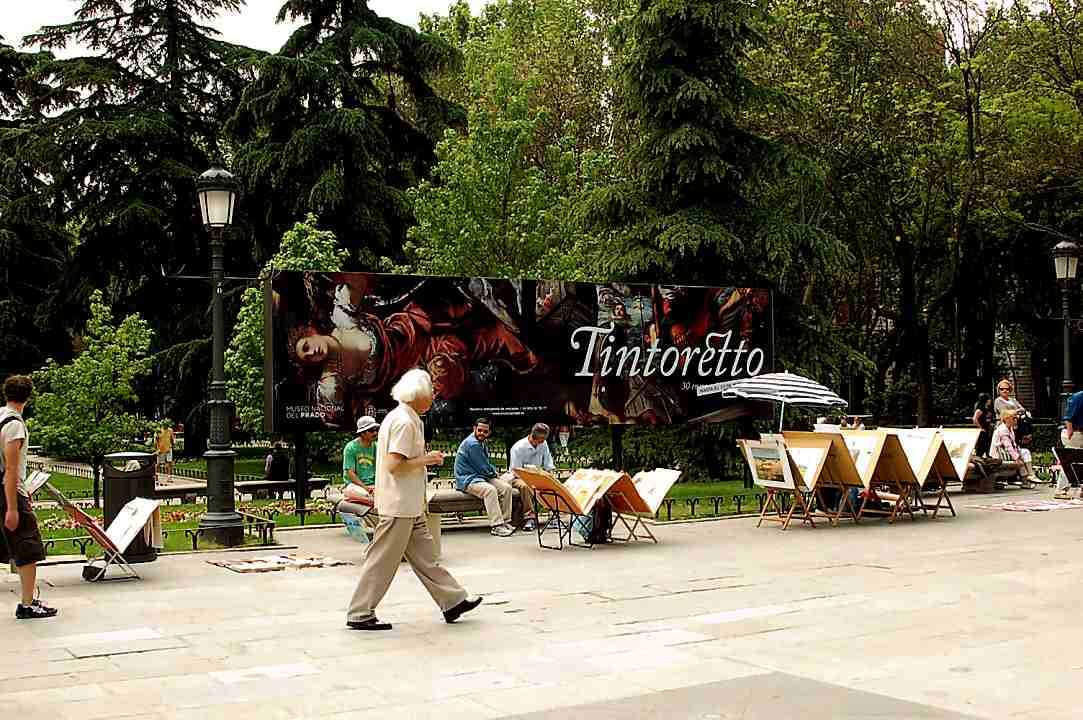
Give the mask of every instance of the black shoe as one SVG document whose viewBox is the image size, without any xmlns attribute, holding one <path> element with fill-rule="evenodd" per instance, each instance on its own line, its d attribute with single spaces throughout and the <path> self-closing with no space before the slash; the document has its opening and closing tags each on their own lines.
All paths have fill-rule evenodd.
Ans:
<svg viewBox="0 0 1083 720">
<path fill-rule="evenodd" d="M 15 616 L 18 619 L 29 619 L 48 618 L 58 615 L 58 610 L 47 606 L 35 600 L 31 605 L 27 606 L 20 604 L 17 606 Z"/>
<path fill-rule="evenodd" d="M 445 621 L 450 624 L 455 622 L 459 619 L 461 615 L 474 609 L 480 605 L 483 597 L 479 596 L 473 600 L 467 599 L 447 610 L 443 613 Z"/>
<path fill-rule="evenodd" d="M 354 630 L 381 631 L 392 629 L 392 624 L 381 622 L 375 616 L 364 621 L 347 621 L 347 627 Z"/>
</svg>

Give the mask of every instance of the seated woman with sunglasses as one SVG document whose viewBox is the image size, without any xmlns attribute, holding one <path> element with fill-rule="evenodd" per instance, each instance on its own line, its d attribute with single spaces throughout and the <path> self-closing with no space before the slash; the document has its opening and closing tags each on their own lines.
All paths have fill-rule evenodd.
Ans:
<svg viewBox="0 0 1083 720">
<path fill-rule="evenodd" d="M 1026 445 L 1030 443 L 1033 424 L 1029 413 L 1013 395 L 1013 388 L 1010 381 L 1003 379 L 998 383 L 997 388 L 998 395 L 994 402 L 994 409 L 997 419 L 1001 419 L 1007 411 L 1014 411 L 1016 418 L 1016 423 L 1014 431 L 1016 440 L 1019 445 Z"/>
<path fill-rule="evenodd" d="M 1000 419 L 1005 411 L 1010 409 L 1015 411 L 1017 415 L 1025 413 L 1025 409 L 1013 395 L 1013 388 L 1011 382 L 1005 379 L 1000 381 L 997 386 L 997 396 L 994 402 L 994 409 L 997 419 Z"/>
</svg>

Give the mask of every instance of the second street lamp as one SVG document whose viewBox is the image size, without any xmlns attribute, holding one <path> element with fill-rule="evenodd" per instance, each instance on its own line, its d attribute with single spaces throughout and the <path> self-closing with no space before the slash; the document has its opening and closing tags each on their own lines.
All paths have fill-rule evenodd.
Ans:
<svg viewBox="0 0 1083 720">
<path fill-rule="evenodd" d="M 212 379 L 209 390 L 210 428 L 208 449 L 204 454 L 207 466 L 207 512 L 202 516 L 199 526 L 209 540 L 229 547 L 243 543 L 243 519 L 235 509 L 234 494 L 234 454 L 230 440 L 230 409 L 224 375 L 225 332 L 223 303 L 224 283 L 224 253 L 223 234 L 231 226 L 239 185 L 233 175 L 217 164 L 197 178 L 197 189 L 203 223 L 210 236 L 213 327 L 212 356 Z"/>
<path fill-rule="evenodd" d="M 1077 278 L 1079 259 L 1079 247 L 1074 243 L 1065 239 L 1054 247 L 1053 253 L 1056 276 L 1061 289 L 1063 333 L 1063 371 L 1062 380 L 1060 414 L 1066 412 L 1068 397 L 1072 394 L 1074 386 L 1071 376 L 1071 322 L 1069 307 L 1069 292 Z"/>
</svg>

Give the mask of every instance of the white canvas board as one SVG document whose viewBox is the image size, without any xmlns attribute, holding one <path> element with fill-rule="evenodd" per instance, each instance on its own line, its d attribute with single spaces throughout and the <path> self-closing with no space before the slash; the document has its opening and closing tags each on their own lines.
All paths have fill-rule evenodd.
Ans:
<svg viewBox="0 0 1083 720">
<path fill-rule="evenodd" d="M 845 443 L 859 475 L 864 483 L 868 484 L 870 474 L 874 469 L 871 464 L 873 456 L 880 441 L 880 437 L 872 433 L 868 434 L 846 433 L 844 437 Z"/>
<path fill-rule="evenodd" d="M 789 454 L 797 468 L 801 478 L 806 487 L 812 489 L 814 484 L 814 477 L 821 467 L 828 454 L 829 446 L 827 447 L 787 447 Z"/>
<path fill-rule="evenodd" d="M 142 530 L 160 505 L 160 501 L 143 498 L 134 498 L 122 508 L 106 530 L 106 534 L 118 549 L 122 553 Z"/>
<path fill-rule="evenodd" d="M 649 472 L 640 472 L 633 478 L 633 482 L 639 495 L 651 509 L 652 515 L 657 512 L 668 492 L 678 479 L 682 473 L 678 470 L 659 468 Z"/>
<path fill-rule="evenodd" d="M 961 479 L 965 477 L 969 463 L 974 453 L 980 432 L 977 428 L 950 428 L 941 430 L 945 447 L 958 476 Z"/>
<path fill-rule="evenodd" d="M 40 470 L 35 470 L 25 480 L 25 486 L 28 492 L 31 496 L 49 480 L 50 474 Z"/>
<path fill-rule="evenodd" d="M 926 460 L 929 454 L 930 447 L 936 438 L 937 430 L 930 428 L 917 428 L 915 429 L 891 429 L 890 432 L 898 437 L 908 462 L 916 477 L 921 481 Z"/>
</svg>

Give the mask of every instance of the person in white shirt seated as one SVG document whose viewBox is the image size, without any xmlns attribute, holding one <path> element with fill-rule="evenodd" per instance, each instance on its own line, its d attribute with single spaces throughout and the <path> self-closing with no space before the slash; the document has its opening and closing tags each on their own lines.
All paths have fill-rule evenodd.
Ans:
<svg viewBox="0 0 1083 720">
<path fill-rule="evenodd" d="M 531 465 L 553 473 L 556 469 L 546 440 L 550 432 L 549 426 L 543 423 L 536 423 L 532 428 L 530 434 L 513 444 L 509 452 L 509 471 L 501 478 L 518 489 L 524 510 L 524 521 L 523 530 L 534 530 L 537 526 L 532 487 L 514 473 L 515 469 Z"/>
</svg>

